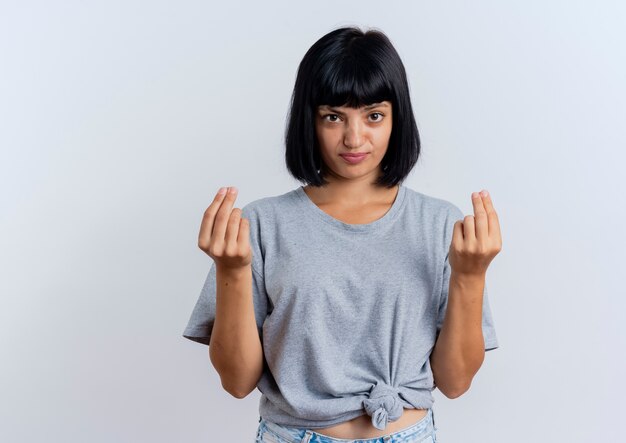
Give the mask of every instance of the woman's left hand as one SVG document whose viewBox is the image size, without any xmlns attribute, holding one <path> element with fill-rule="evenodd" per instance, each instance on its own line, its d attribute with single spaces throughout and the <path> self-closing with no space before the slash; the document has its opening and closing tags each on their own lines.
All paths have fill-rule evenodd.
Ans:
<svg viewBox="0 0 626 443">
<path fill-rule="evenodd" d="M 465 216 L 463 221 L 459 220 L 455 223 L 449 253 L 449 262 L 454 274 L 466 276 L 477 276 L 484 277 L 491 260 L 501 251 L 502 243 L 499 222 L 490 197 L 485 189 L 480 193 L 472 193 L 474 216 L 470 215 Z"/>
</svg>

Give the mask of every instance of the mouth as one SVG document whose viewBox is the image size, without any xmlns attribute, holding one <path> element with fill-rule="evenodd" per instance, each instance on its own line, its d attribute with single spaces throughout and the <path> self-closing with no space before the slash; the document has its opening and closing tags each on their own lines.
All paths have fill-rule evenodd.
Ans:
<svg viewBox="0 0 626 443">
<path fill-rule="evenodd" d="M 340 154 L 341 157 L 347 162 L 351 164 L 354 164 L 359 162 L 363 160 L 368 154 L 369 153 L 360 153 L 356 154 Z"/>
</svg>

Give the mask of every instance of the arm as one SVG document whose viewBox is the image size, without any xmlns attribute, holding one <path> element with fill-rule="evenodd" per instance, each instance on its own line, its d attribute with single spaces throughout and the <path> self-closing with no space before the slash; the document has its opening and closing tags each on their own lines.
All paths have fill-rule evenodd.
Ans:
<svg viewBox="0 0 626 443">
<path fill-rule="evenodd" d="M 209 346 L 209 354 L 211 362 L 219 374 L 224 389 L 236 398 L 243 398 L 254 390 L 263 370 L 263 351 L 255 319 L 252 291 L 252 272 L 251 265 L 234 270 L 227 268 L 216 267 L 216 314 Z"/>
<path fill-rule="evenodd" d="M 436 385 L 443 394 L 450 398 L 455 398 L 461 395 L 469 389 L 473 378 L 483 363 L 485 353 L 482 329 L 482 315 L 483 293 L 485 282 L 484 276 L 463 276 L 453 272 L 450 277 L 448 303 L 443 324 L 434 348 L 430 357 L 431 366 Z"/>
<path fill-rule="evenodd" d="M 456 398 L 468 390 L 475 375 L 481 366 L 484 359 L 484 338 L 482 332 L 482 311 L 486 272 L 491 261 L 501 250 L 502 244 L 499 221 L 488 192 L 472 193 L 474 216 L 468 215 L 462 221 L 455 221 L 448 257 L 451 270 L 449 282 L 447 308 L 441 329 L 430 359 L 435 384 L 449 398 Z"/>
</svg>

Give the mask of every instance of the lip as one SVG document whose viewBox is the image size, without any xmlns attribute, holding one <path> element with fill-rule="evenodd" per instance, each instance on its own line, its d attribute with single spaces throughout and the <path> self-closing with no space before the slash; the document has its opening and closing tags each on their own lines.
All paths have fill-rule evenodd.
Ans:
<svg viewBox="0 0 626 443">
<path fill-rule="evenodd" d="M 360 162 L 361 161 L 366 157 L 368 153 L 361 153 L 357 154 L 340 154 L 341 157 L 347 162 L 351 164 L 355 164 Z"/>
</svg>

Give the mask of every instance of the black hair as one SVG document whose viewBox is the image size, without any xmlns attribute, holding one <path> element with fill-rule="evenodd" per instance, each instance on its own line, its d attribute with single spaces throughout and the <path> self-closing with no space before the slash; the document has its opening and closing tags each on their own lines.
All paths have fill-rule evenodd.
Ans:
<svg viewBox="0 0 626 443">
<path fill-rule="evenodd" d="M 364 32 L 356 27 L 342 27 L 329 32 L 312 45 L 303 57 L 298 69 L 285 131 L 286 163 L 289 173 L 298 180 L 314 186 L 321 186 L 329 183 L 323 177 L 325 171 L 315 130 L 315 118 L 318 105 L 339 106 L 346 105 L 354 108 L 387 100 L 392 103 L 392 129 L 387 150 L 381 162 L 382 173 L 375 183 L 390 188 L 403 181 L 417 162 L 420 152 L 420 139 L 411 104 L 408 84 L 404 65 L 388 37 L 381 30 L 371 29 Z"/>
</svg>

